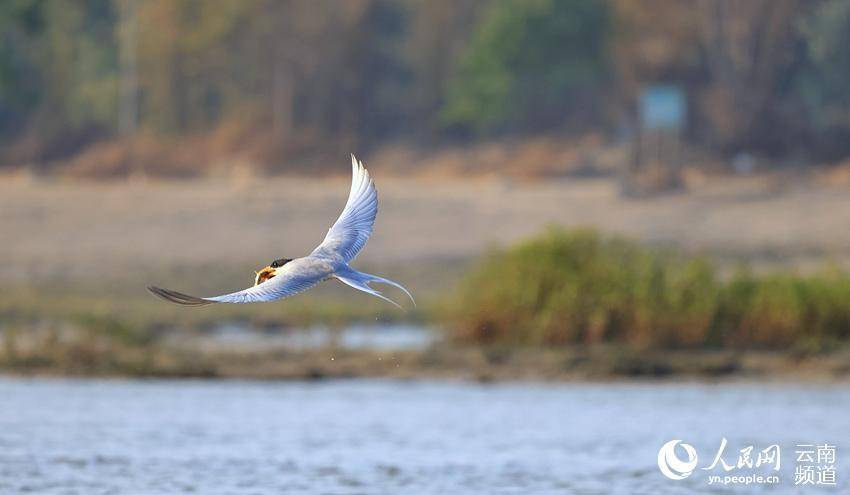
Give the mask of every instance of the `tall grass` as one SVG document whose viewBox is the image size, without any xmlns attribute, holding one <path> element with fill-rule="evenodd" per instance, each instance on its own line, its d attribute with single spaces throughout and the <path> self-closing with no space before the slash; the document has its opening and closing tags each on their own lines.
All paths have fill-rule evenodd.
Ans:
<svg viewBox="0 0 850 495">
<path fill-rule="evenodd" d="M 523 346 L 557 346 L 573 344 L 622 343 L 639 347 L 677 348 L 686 347 L 771 348 L 798 346 L 821 348 L 850 340 L 850 276 L 835 269 L 807 276 L 784 273 L 758 276 L 743 270 L 724 280 L 707 258 L 686 256 L 673 251 L 648 248 L 621 237 L 603 236 L 593 230 L 552 230 L 506 251 L 491 253 L 462 282 L 444 314 L 453 337 L 462 342 Z"/>
</svg>

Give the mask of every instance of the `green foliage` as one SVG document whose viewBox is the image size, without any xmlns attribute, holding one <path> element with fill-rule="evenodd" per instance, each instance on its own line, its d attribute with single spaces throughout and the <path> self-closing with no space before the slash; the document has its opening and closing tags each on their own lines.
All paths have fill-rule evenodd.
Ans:
<svg viewBox="0 0 850 495">
<path fill-rule="evenodd" d="M 469 126 L 478 131 L 504 127 L 510 121 L 560 122 L 578 96 L 604 80 L 608 70 L 606 45 L 610 23 L 607 3 L 590 0 L 504 0 L 494 4 L 476 30 L 469 47 L 463 57 L 458 77 L 450 88 L 443 114 L 445 123 Z"/>
<path fill-rule="evenodd" d="M 33 39 L 39 35 L 43 29 L 42 2 L 37 0 L 15 0 L 0 3 L 0 38 L 2 42 L 0 46 L 0 125 L 7 126 L 12 117 L 22 112 L 36 101 L 38 97 L 37 85 L 33 85 L 29 79 L 35 70 Z"/>
<path fill-rule="evenodd" d="M 38 128 L 38 138 L 43 149 L 41 158 L 51 159 L 52 141 L 70 141 L 69 136 L 84 135 L 96 129 L 105 129 L 114 125 L 117 89 L 117 58 L 113 40 L 114 15 L 111 0 L 52 2 L 32 0 L 16 0 L 0 6 L 0 29 L 3 41 L 0 45 L 0 129 L 5 130 L 4 137 L 13 137 L 30 126 Z"/>
<path fill-rule="evenodd" d="M 826 345 L 850 338 L 850 276 L 835 270 L 804 277 L 787 274 L 775 274 L 759 277 L 741 270 L 728 281 L 720 281 L 713 264 L 702 258 L 686 257 L 673 252 L 646 248 L 620 237 L 604 237 L 591 230 L 566 231 L 554 228 L 543 235 L 507 251 L 491 254 L 465 279 L 446 314 L 454 337 L 465 342 L 507 345 L 560 346 L 574 344 L 623 343 L 640 347 L 691 347 L 774 348 L 795 345 Z"/>
<path fill-rule="evenodd" d="M 830 0 L 819 4 L 811 16 L 804 18 L 800 25 L 805 47 L 805 61 L 804 70 L 799 71 L 798 81 L 801 92 L 816 130 L 824 131 L 839 127 L 850 128 L 850 3 L 843 0 Z"/>
<path fill-rule="evenodd" d="M 676 0 L 613 2 L 598 0 L 461 0 L 450 2 L 417 2 L 394 0 L 287 2 L 268 0 L 5 0 L 0 7 L 0 164 L 71 164 L 87 146 L 103 139 L 125 147 L 110 155 L 118 170 L 136 170 L 124 163 L 145 162 L 149 170 L 174 169 L 176 173 L 237 154 L 265 167 L 285 156 L 329 153 L 329 142 L 348 152 L 394 136 L 438 137 L 457 130 L 480 134 L 533 132 L 564 128 L 601 129 L 603 123 L 626 122 L 641 88 L 661 82 L 679 85 L 689 95 L 688 137 L 698 145 L 723 152 L 744 151 L 786 156 L 802 151 L 811 158 L 837 160 L 850 154 L 850 8 L 845 0 L 809 2 L 746 2 L 742 6 L 699 9 Z M 164 147 L 191 136 L 200 149 L 165 159 L 140 152 L 126 137 L 135 135 Z M 87 159 L 97 165 L 108 160 L 95 152 Z"/>
</svg>

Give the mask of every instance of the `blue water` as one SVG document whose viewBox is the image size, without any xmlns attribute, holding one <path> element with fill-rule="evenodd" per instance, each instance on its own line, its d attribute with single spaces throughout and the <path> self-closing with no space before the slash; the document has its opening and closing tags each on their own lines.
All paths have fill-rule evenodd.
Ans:
<svg viewBox="0 0 850 495">
<path fill-rule="evenodd" d="M 268 351 L 276 349 L 283 349 L 295 351 L 334 348 L 349 350 L 378 350 L 382 351 L 403 350 L 419 350 L 424 349 L 438 342 L 441 335 L 436 330 L 422 326 L 401 323 L 393 324 L 357 324 L 347 325 L 335 331 L 325 326 L 318 326 L 296 329 L 274 329 L 266 332 L 247 323 L 231 322 L 219 326 L 201 335 L 183 332 L 174 332 L 167 334 L 164 344 L 171 347 L 223 352 L 244 351 Z"/>
<path fill-rule="evenodd" d="M 310 382 L 57 380 L 0 379 L 0 493 L 79 494 L 200 494 L 359 493 L 413 494 L 576 493 L 847 493 L 850 486 L 850 385 L 660 384 L 480 384 L 445 382 L 402 382 L 371 380 Z M 779 485 L 708 486 L 708 471 L 698 470 L 685 480 L 675 482 L 662 476 L 657 466 L 658 448 L 670 439 L 681 439 L 697 448 L 700 467 L 710 464 L 723 436 L 728 439 L 727 460 L 734 463 L 734 452 L 751 444 L 759 449 L 778 442 L 783 450 Z M 793 486 L 795 444 L 826 442 L 836 445 L 838 488 Z"/>
</svg>

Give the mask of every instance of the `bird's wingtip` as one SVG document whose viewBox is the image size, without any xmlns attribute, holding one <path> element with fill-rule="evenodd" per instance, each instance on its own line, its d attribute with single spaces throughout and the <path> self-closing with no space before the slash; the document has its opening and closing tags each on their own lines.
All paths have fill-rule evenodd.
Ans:
<svg viewBox="0 0 850 495">
<path fill-rule="evenodd" d="M 365 166 L 362 161 L 363 160 L 358 160 L 355 155 L 352 153 L 349 155 L 351 156 L 352 164 L 352 168 L 355 174 L 361 169 L 365 170 Z"/>
<path fill-rule="evenodd" d="M 157 297 L 176 304 L 187 306 L 200 306 L 213 304 L 217 301 L 212 301 L 185 294 L 175 291 L 154 286 L 148 286 L 147 290 Z"/>
</svg>

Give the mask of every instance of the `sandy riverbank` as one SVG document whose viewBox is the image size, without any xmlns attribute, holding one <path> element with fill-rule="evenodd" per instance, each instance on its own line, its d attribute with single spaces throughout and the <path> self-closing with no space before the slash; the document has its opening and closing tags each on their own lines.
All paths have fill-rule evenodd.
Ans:
<svg viewBox="0 0 850 495">
<path fill-rule="evenodd" d="M 549 224 L 596 227 L 602 231 L 621 233 L 646 242 L 677 245 L 689 251 L 703 251 L 725 259 L 802 265 L 850 261 L 850 187 L 822 187 L 811 182 L 778 184 L 766 178 L 725 179 L 694 186 L 690 191 L 643 199 L 622 198 L 615 179 L 562 179 L 525 183 L 491 180 L 407 180 L 377 176 L 381 205 L 374 235 L 357 262 L 362 266 L 425 264 L 472 258 L 491 246 L 504 245 L 536 233 Z M 31 285 L 59 280 L 74 283 L 147 279 L 146 274 L 161 272 L 168 276 L 161 283 L 179 282 L 186 291 L 195 288 L 226 289 L 252 278 L 252 270 L 271 259 L 307 253 L 322 237 L 343 206 L 347 192 L 346 179 L 313 180 L 278 178 L 269 180 L 221 181 L 86 183 L 13 179 L 0 180 L 0 220 L 4 241 L 0 245 L 0 280 L 4 287 L 22 282 Z M 235 274 L 245 274 L 239 281 L 231 279 Z"/>
</svg>

